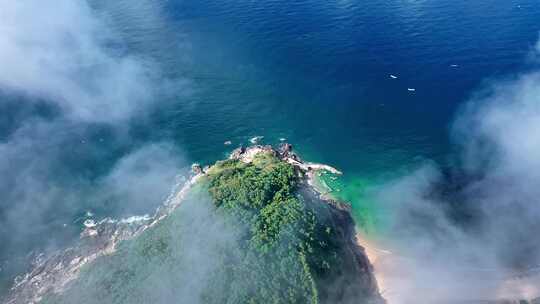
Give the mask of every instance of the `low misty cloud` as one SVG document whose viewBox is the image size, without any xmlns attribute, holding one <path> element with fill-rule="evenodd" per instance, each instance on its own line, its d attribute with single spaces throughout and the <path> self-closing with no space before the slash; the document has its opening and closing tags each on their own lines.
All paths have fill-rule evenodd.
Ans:
<svg viewBox="0 0 540 304">
<path fill-rule="evenodd" d="M 63 147 L 53 142 L 51 147 L 27 137 L 18 137 L 18 141 L 11 141 L 0 146 L 0 153 L 5 157 L 0 160 L 0 171 L 3 177 L 1 186 L 2 198 L 0 205 L 0 239 L 3 245 L 0 251 L 0 263 L 4 274 L 11 272 L 19 272 L 32 251 L 53 251 L 63 247 L 77 235 L 85 212 L 90 211 L 99 217 L 108 216 L 120 217 L 152 213 L 167 197 L 177 182 L 179 174 L 185 171 L 187 164 L 180 151 L 169 144 L 163 143 L 145 145 L 122 157 L 110 171 L 95 180 L 54 163 L 62 161 L 56 158 L 63 155 L 57 150 Z"/>
<path fill-rule="evenodd" d="M 151 60 L 128 54 L 121 50 L 116 50 L 106 47 L 107 44 L 121 44 L 120 37 L 102 20 L 96 17 L 86 1 L 59 0 L 52 4 L 37 0 L 24 0 L 20 1 L 3 1 L 0 5 L 0 65 L 3 69 L 0 73 L 0 89 L 45 98 L 60 105 L 64 111 L 76 120 L 107 121 L 125 119 L 149 102 L 156 89 L 159 78 L 159 71 L 155 70 Z"/>
<path fill-rule="evenodd" d="M 476 94 L 460 111 L 452 128 L 451 138 L 460 152 L 451 169 L 444 169 L 433 163 L 426 164 L 408 176 L 393 181 L 376 190 L 377 201 L 388 210 L 390 227 L 387 238 L 382 241 L 392 253 L 388 253 L 384 263 L 379 268 L 384 279 L 389 299 L 394 303 L 438 303 L 457 300 L 508 298 L 528 298 L 540 296 L 540 279 L 536 276 L 523 276 L 540 265 L 540 244 L 536 235 L 540 228 L 540 143 L 540 72 L 532 71 L 516 77 L 496 81 Z"/>
<path fill-rule="evenodd" d="M 102 256 L 93 262 L 64 292 L 51 296 L 53 303 L 75 303 L 87 304 L 109 302 L 115 300 L 122 303 L 207 303 L 223 298 L 223 294 L 231 293 L 228 268 L 246 258 L 238 244 L 247 227 L 240 226 L 225 214 L 216 211 L 213 203 L 208 193 L 195 191 L 186 196 L 175 210 L 156 224 L 146 230 L 141 234 L 118 245 L 114 254 Z"/>
<path fill-rule="evenodd" d="M 80 223 L 76 221 L 86 210 L 105 215 L 121 215 L 151 212 L 169 193 L 176 183 L 176 177 L 187 165 L 179 148 L 163 140 L 141 139 L 130 129 L 133 121 L 143 125 L 148 111 L 164 101 L 168 90 L 187 90 L 186 81 L 166 77 L 156 59 L 146 54 L 134 52 L 125 45 L 123 31 L 129 29 L 132 17 L 136 15 L 137 30 L 141 31 L 148 27 L 157 35 L 166 22 L 162 15 L 161 6 L 130 3 L 129 18 L 123 19 L 120 30 L 113 21 L 122 10 L 107 12 L 107 6 L 96 8 L 86 1 L 58 0 L 53 4 L 36 0 L 0 1 L 0 128 L 0 243 L 0 297 L 10 278 L 24 268 L 32 252 L 58 249 L 77 236 Z M 117 1 L 117 8 L 127 3 Z"/>
<path fill-rule="evenodd" d="M 111 209 L 118 209 L 124 213 L 128 212 L 133 215 L 148 212 L 149 206 L 156 206 L 156 203 L 164 201 L 176 182 L 180 172 L 182 172 L 181 168 L 186 168 L 188 164 L 186 162 L 180 151 L 169 144 L 163 143 L 148 144 L 121 159 L 116 164 L 108 175 L 100 180 L 99 185 L 102 191 L 99 199 L 103 201 L 111 201 L 118 205 Z"/>
</svg>

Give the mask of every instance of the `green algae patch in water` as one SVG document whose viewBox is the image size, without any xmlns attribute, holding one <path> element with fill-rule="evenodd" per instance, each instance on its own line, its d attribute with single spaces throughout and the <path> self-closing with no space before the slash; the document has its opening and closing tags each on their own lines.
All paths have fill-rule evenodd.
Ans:
<svg viewBox="0 0 540 304">
<path fill-rule="evenodd" d="M 382 227 L 382 222 L 380 216 L 380 211 L 377 207 L 376 202 L 372 201 L 365 191 L 370 185 L 369 180 L 358 177 L 351 179 L 343 176 L 339 176 L 325 171 L 321 171 L 314 174 L 314 185 L 320 192 L 329 197 L 338 201 L 348 202 L 351 206 L 353 216 L 359 228 L 366 234 L 376 234 Z"/>
</svg>

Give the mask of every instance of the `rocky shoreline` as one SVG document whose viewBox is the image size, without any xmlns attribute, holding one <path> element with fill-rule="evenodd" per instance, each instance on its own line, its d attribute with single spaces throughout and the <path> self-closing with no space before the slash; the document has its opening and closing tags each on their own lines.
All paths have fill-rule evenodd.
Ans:
<svg viewBox="0 0 540 304">
<path fill-rule="evenodd" d="M 46 295 L 50 293 L 61 293 L 80 273 L 82 267 L 91 263 L 101 256 L 109 255 L 115 252 L 118 244 L 122 241 L 132 239 L 161 221 L 174 211 L 182 202 L 187 194 L 208 171 L 209 167 L 203 168 L 195 163 L 192 167 L 193 174 L 183 185 L 168 198 L 165 204 L 158 208 L 152 217 L 142 217 L 135 221 L 118 221 L 110 219 L 105 219 L 93 225 L 88 225 L 82 232 L 79 244 L 36 262 L 32 271 L 17 279 L 9 294 L 3 303 L 9 304 L 28 303 L 38 303 Z M 379 294 L 376 281 L 373 275 L 373 268 L 366 255 L 364 249 L 356 241 L 355 227 L 348 205 L 336 201 L 332 199 L 314 185 L 315 174 L 322 170 L 335 174 L 343 174 L 338 170 L 328 165 L 305 162 L 293 152 L 292 145 L 283 142 L 277 149 L 271 146 L 254 145 L 246 148 L 242 147 L 234 150 L 229 157 L 249 164 L 258 153 L 269 153 L 292 165 L 310 190 L 321 199 L 327 202 L 331 206 L 333 216 L 343 228 L 341 232 L 343 239 L 347 240 L 347 250 L 356 262 L 349 266 L 356 268 L 358 273 L 365 275 L 362 279 L 374 294 Z"/>
<path fill-rule="evenodd" d="M 259 153 L 270 153 L 279 158 L 279 159 L 292 165 L 306 177 L 306 183 L 319 193 L 320 196 L 326 200 L 333 200 L 324 190 L 317 187 L 315 180 L 317 172 L 324 171 L 337 175 L 342 175 L 341 171 L 329 165 L 303 161 L 297 154 L 293 152 L 293 148 L 291 144 L 287 143 L 281 143 L 277 149 L 269 145 L 264 146 L 260 145 L 251 146 L 246 148 L 242 147 L 235 149 L 231 154 L 229 158 L 239 160 L 245 163 L 250 163 L 255 155 Z"/>
<path fill-rule="evenodd" d="M 164 204 L 158 208 L 153 217 L 140 217 L 136 220 L 115 220 L 108 218 L 104 219 L 93 225 L 89 225 L 81 232 L 79 244 L 35 261 L 32 270 L 22 276 L 17 277 L 13 286 L 3 304 L 28 304 L 39 303 L 43 296 L 49 293 L 61 293 L 68 284 L 77 278 L 82 267 L 91 263 L 100 257 L 114 253 L 119 243 L 136 237 L 149 228 L 154 226 L 166 217 L 179 206 L 189 191 L 199 180 L 202 174 L 194 174 L 181 188 L 168 198 Z"/>
</svg>

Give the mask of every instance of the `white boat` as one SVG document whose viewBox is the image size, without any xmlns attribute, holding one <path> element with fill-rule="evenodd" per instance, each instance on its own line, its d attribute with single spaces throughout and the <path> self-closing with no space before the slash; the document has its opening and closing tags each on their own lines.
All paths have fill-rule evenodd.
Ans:
<svg viewBox="0 0 540 304">
<path fill-rule="evenodd" d="M 411 92 L 413 92 L 417 90 L 413 88 L 412 88 L 408 88 L 407 90 Z"/>
<path fill-rule="evenodd" d="M 389 74 L 390 78 L 395 79 L 399 78 L 398 77 L 394 75 L 390 74 L 390 76 Z"/>
</svg>

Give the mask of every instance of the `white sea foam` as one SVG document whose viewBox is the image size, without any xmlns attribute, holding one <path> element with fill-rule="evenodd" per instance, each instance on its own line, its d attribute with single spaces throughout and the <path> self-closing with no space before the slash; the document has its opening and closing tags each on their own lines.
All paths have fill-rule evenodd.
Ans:
<svg viewBox="0 0 540 304">
<path fill-rule="evenodd" d="M 139 216 L 133 216 L 119 220 L 119 223 L 126 224 L 130 224 L 139 222 L 148 221 L 152 219 L 152 218 L 150 215 L 146 214 L 145 215 Z"/>
<path fill-rule="evenodd" d="M 252 144 L 256 144 L 260 142 L 264 137 L 265 136 L 255 136 L 251 138 L 250 141 Z"/>
<path fill-rule="evenodd" d="M 88 219 L 83 222 L 83 225 L 88 228 L 92 228 L 97 226 L 96 222 L 92 219 Z"/>
</svg>

